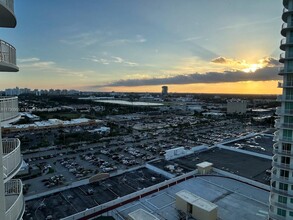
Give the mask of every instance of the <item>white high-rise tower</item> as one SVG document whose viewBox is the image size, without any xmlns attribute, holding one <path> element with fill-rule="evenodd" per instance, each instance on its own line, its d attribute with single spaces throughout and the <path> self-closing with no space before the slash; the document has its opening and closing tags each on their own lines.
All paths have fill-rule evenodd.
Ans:
<svg viewBox="0 0 293 220">
<path fill-rule="evenodd" d="M 20 169 L 22 162 L 20 147 L 20 142 L 17 138 L 7 139 L 2 139 L 1 134 L 1 125 L 0 128 L 0 220 L 21 220 L 25 209 L 21 180 L 13 178 Z M 0 39 L 0 72 L 17 72 L 18 68 L 16 65 L 16 51 L 14 47 L 8 43 Z M 18 97 L 0 97 L 0 123 L 3 124 L 19 119 L 18 106 Z M 16 25 L 16 19 L 14 13 L 14 0 L 0 0 L 0 27 L 14 28 Z"/>
</svg>

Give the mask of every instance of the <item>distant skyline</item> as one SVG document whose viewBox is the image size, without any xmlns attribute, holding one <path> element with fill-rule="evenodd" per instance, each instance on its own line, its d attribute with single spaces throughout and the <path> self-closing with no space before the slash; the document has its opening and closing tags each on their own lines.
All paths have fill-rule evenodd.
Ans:
<svg viewBox="0 0 293 220">
<path fill-rule="evenodd" d="M 277 75 L 279 66 L 278 59 L 280 53 L 279 49 L 282 6 L 281 1 L 269 0 L 212 0 L 208 1 L 192 0 L 181 1 L 169 0 L 126 0 L 122 1 L 108 0 L 89 0 L 85 1 L 75 0 L 52 0 L 48 1 L 30 0 L 23 1 L 15 0 L 15 11 L 17 19 L 17 27 L 13 29 L 1 29 L 1 38 L 17 48 L 17 61 L 20 69 L 19 73 L 1 73 L 0 89 L 18 86 L 23 87 L 42 89 L 74 89 L 86 91 L 149 92 L 161 92 L 161 85 L 167 85 L 170 92 L 268 94 L 282 93 L 277 87 L 277 80 L 281 78 Z"/>
</svg>

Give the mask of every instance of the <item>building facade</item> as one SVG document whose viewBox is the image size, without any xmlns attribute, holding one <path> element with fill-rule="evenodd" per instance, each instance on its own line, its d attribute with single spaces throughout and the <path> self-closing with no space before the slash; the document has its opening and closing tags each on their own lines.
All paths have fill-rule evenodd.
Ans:
<svg viewBox="0 0 293 220">
<path fill-rule="evenodd" d="M 274 220 L 282 220 L 293 219 L 293 0 L 283 0 L 283 5 L 284 7 L 282 17 L 283 23 L 281 31 L 281 35 L 284 37 L 281 41 L 280 49 L 284 51 L 280 56 L 280 62 L 284 64 L 284 67 L 280 69 L 279 74 L 283 77 L 283 81 L 277 85 L 283 89 L 282 95 L 277 98 L 281 103 L 281 107 L 277 108 L 277 114 L 281 117 L 276 120 L 275 126 L 279 129 L 275 133 L 274 139 L 276 142 L 273 147 L 273 152 L 274 154 L 272 163 L 271 184 L 271 191 L 269 199 L 270 200 L 269 215 L 269 219 Z"/>
<path fill-rule="evenodd" d="M 20 145 L 20 141 L 16 138 L 2 139 L 1 134 L 1 125 L 0 128 L 0 220 L 18 220 L 22 219 L 25 207 L 23 193 L 23 186 L 21 180 L 13 178 L 21 168 L 22 163 L 22 159 Z M 18 68 L 16 65 L 16 51 L 14 47 L 5 41 L 0 40 L 0 72 L 17 72 Z M 0 124 L 9 123 L 19 119 L 18 104 L 18 97 L 0 97 Z M 16 26 L 16 18 L 14 14 L 14 0 L 0 0 L 0 27 L 13 28 Z"/>
<path fill-rule="evenodd" d="M 245 114 L 247 111 L 247 101 L 243 100 L 231 100 L 227 102 L 227 114 Z"/>
<path fill-rule="evenodd" d="M 166 97 L 168 94 L 168 86 L 162 86 L 162 97 Z"/>
</svg>

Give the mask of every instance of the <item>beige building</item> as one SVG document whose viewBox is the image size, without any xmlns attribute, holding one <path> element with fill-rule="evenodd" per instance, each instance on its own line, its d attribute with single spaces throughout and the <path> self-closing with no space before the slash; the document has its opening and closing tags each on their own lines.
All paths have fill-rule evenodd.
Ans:
<svg viewBox="0 0 293 220">
<path fill-rule="evenodd" d="M 176 193 L 176 208 L 180 210 L 198 220 L 217 220 L 217 213 L 218 207 L 217 205 L 206 200 L 198 196 L 193 194 L 190 192 L 186 190 L 179 191 L 181 192 Z"/>
<path fill-rule="evenodd" d="M 212 168 L 213 164 L 209 162 L 203 162 L 201 163 L 200 163 L 196 165 L 197 167 L 198 173 L 201 174 L 207 174 L 212 172 Z"/>
</svg>

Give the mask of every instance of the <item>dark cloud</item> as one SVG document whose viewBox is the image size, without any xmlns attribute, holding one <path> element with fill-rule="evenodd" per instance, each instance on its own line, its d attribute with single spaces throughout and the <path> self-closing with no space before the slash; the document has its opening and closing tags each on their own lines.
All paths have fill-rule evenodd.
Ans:
<svg viewBox="0 0 293 220">
<path fill-rule="evenodd" d="M 204 74 L 196 73 L 183 75 L 179 75 L 165 78 L 137 79 L 121 80 L 102 86 L 104 87 L 109 86 L 136 86 L 157 85 L 180 84 L 184 84 L 207 83 L 225 83 L 230 82 L 253 81 L 266 81 L 277 80 L 282 79 L 278 75 L 278 67 L 266 67 L 251 73 L 247 73 L 242 71 L 236 71 L 214 72 L 208 72 Z"/>
<path fill-rule="evenodd" d="M 262 60 L 263 64 L 264 64 L 269 67 L 281 66 L 280 65 L 280 64 L 278 60 L 274 58 L 270 57 L 267 57 Z"/>
<path fill-rule="evenodd" d="M 223 63 L 228 63 L 228 60 L 224 57 L 218 57 L 212 60 L 211 61 L 211 62 L 216 63 L 225 64 Z"/>
</svg>

